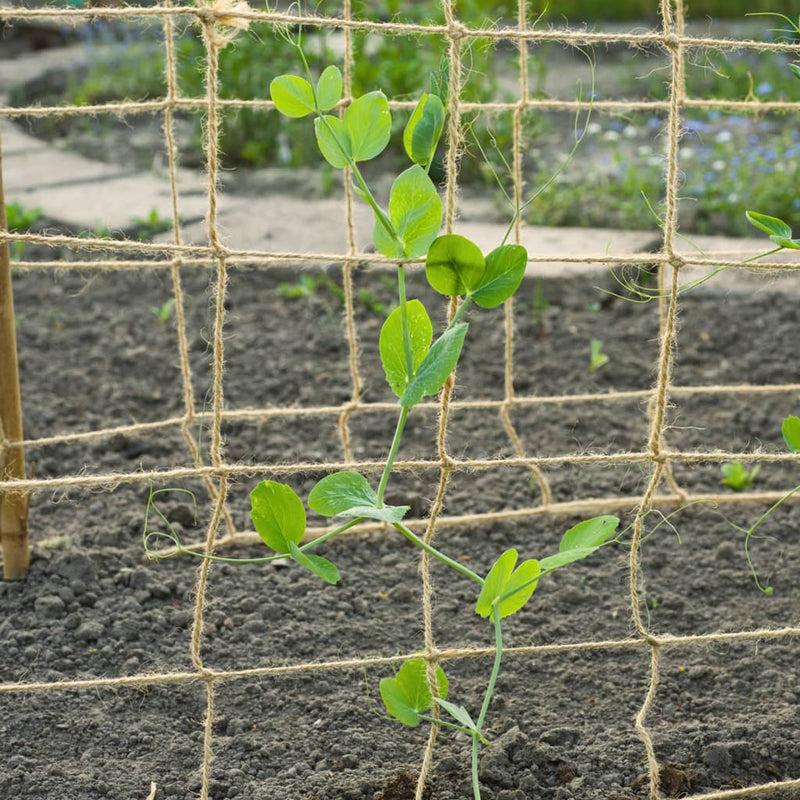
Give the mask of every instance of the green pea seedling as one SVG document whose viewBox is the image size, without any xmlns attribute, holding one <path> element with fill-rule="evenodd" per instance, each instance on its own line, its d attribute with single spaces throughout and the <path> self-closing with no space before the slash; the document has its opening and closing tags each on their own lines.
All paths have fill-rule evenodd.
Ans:
<svg viewBox="0 0 800 800">
<path fill-rule="evenodd" d="M 472 781 L 474 797 L 479 800 L 478 759 L 480 745 L 488 742 L 485 725 L 503 654 L 503 619 L 519 612 L 531 598 L 542 576 L 590 555 L 613 538 L 620 521 L 616 516 L 601 516 L 581 522 L 564 533 L 558 552 L 545 558 L 520 560 L 516 549 L 506 549 L 484 577 L 432 546 L 403 523 L 410 506 L 386 504 L 386 492 L 409 412 L 426 397 L 438 394 L 456 367 L 470 326 L 465 317 L 474 306 L 492 310 L 513 296 L 525 275 L 528 254 L 522 246 L 504 243 L 485 255 L 475 243 L 458 234 L 440 234 L 443 214 L 441 198 L 428 173 L 445 125 L 445 107 L 439 83 L 420 98 L 404 130 L 403 145 L 411 164 L 393 180 L 386 209 L 378 203 L 358 166 L 382 153 L 390 141 L 392 119 L 387 98 L 382 91 L 372 91 L 348 103 L 341 116 L 330 114 L 343 100 L 343 79 L 337 66 L 327 66 L 314 81 L 298 36 L 294 41 L 306 76 L 282 75 L 270 83 L 271 98 L 279 112 L 291 118 L 313 117 L 317 144 L 329 166 L 348 171 L 355 192 L 374 212 L 373 244 L 380 255 L 397 262 L 397 307 L 384 321 L 377 344 L 388 385 L 397 398 L 399 412 L 395 431 L 377 487 L 359 473 L 344 470 L 326 476 L 313 487 L 307 499 L 308 507 L 320 515 L 340 519 L 342 523 L 310 543 L 301 544 L 306 528 L 305 504 L 288 484 L 264 480 L 251 491 L 251 518 L 260 538 L 276 554 L 256 559 L 235 559 L 191 553 L 210 560 L 252 562 L 289 558 L 331 585 L 340 581 L 340 570 L 329 560 L 310 551 L 326 541 L 367 520 L 383 521 L 414 545 L 476 584 L 475 614 L 491 622 L 496 646 L 494 661 L 477 716 L 448 699 L 449 681 L 438 663 L 432 670 L 424 657 L 406 660 L 395 675 L 380 680 L 380 693 L 388 714 L 411 728 L 425 722 L 459 730 L 472 739 Z M 424 258 L 427 281 L 436 292 L 457 301 L 449 323 L 435 335 L 429 312 L 420 300 L 406 297 L 406 264 Z M 174 533 L 149 532 L 146 524 L 143 544 L 150 555 L 150 537 L 169 537 L 177 552 L 188 553 Z"/>
<path fill-rule="evenodd" d="M 602 341 L 595 338 L 590 339 L 590 351 L 589 372 L 593 373 L 597 371 L 609 362 L 609 357 L 603 350 L 603 345 Z"/>
<path fill-rule="evenodd" d="M 737 492 L 743 491 L 747 489 L 752 485 L 760 470 L 760 465 L 756 465 L 748 471 L 739 461 L 722 464 L 721 469 L 723 476 L 722 483 Z"/>
</svg>

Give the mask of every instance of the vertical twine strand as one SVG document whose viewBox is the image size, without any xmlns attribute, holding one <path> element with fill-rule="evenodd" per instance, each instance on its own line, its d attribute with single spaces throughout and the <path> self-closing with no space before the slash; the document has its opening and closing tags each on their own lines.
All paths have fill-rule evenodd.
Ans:
<svg viewBox="0 0 800 800">
<path fill-rule="evenodd" d="M 446 233 L 451 233 L 454 227 L 457 201 L 457 180 L 462 133 L 460 115 L 462 27 L 456 19 L 454 11 L 454 0 L 442 0 L 442 7 L 448 31 L 448 87 L 447 110 L 448 114 L 447 147 L 445 162 L 446 175 L 444 220 Z M 424 537 L 426 543 L 431 543 L 435 532 L 436 522 L 443 507 L 446 488 L 450 474 L 449 459 L 446 449 L 446 439 L 449 409 L 454 383 L 454 375 L 450 374 L 441 391 L 437 441 L 437 448 L 442 466 L 436 495 L 432 505 Z M 425 652 L 428 657 L 427 672 L 428 681 L 433 693 L 438 691 L 436 667 L 432 604 L 433 590 L 430 574 L 429 556 L 423 550 L 420 561 Z M 433 761 L 433 754 L 439 729 L 438 725 L 432 724 L 421 766 L 415 794 L 415 800 L 422 800 L 427 780 Z M 457 299 L 452 297 L 448 307 L 448 321 L 452 319 L 457 309 Z"/>
<path fill-rule="evenodd" d="M 168 102 L 164 114 L 164 130 L 167 152 L 172 212 L 173 243 L 179 248 L 182 243 L 179 210 L 179 194 L 177 186 L 177 176 L 178 150 L 174 135 L 174 111 L 178 101 L 177 72 L 174 43 L 175 29 L 173 15 L 165 15 L 164 20 L 165 54 L 165 72 Z M 185 414 L 181 430 L 190 452 L 194 464 L 201 464 L 201 455 L 191 428 L 196 416 L 196 407 L 186 331 L 185 302 L 181 278 L 182 258 L 178 254 L 173 260 L 171 270 L 175 308 L 175 322 L 183 389 Z M 204 476 L 203 480 L 212 503 L 218 500 L 217 488 L 210 476 Z M 233 537 L 235 530 L 233 521 L 226 507 L 224 514 L 228 535 Z M 168 7 L 172 0 L 167 0 Z"/>
<path fill-rule="evenodd" d="M 668 300 L 660 303 L 660 350 L 656 383 L 652 400 L 649 406 L 650 422 L 648 445 L 654 466 L 650 482 L 640 504 L 634 521 L 631 546 L 629 586 L 632 619 L 637 633 L 646 639 L 651 649 L 650 682 L 647 694 L 635 723 L 636 732 L 644 744 L 648 766 L 650 799 L 660 799 L 660 771 L 652 740 L 645 723 L 647 713 L 657 692 L 659 679 L 658 643 L 650 637 L 641 614 L 643 582 L 640 551 L 645 519 L 650 510 L 652 498 L 669 461 L 663 451 L 665 418 L 676 342 L 677 309 L 681 260 L 674 254 L 674 241 L 678 225 L 677 191 L 678 169 L 678 146 L 681 128 L 681 112 L 685 97 L 683 49 L 679 41 L 683 31 L 683 13 L 682 0 L 675 0 L 675 17 L 672 12 L 672 0 L 661 0 L 664 42 L 670 52 L 671 62 L 670 105 L 668 123 L 666 194 L 663 249 L 673 273 Z M 659 285 L 664 286 L 664 278 L 661 274 Z"/>
<path fill-rule="evenodd" d="M 351 171 L 349 167 L 344 170 L 344 190 L 346 215 L 348 258 L 344 261 L 342 277 L 344 296 L 343 318 L 348 344 L 349 364 L 352 386 L 351 400 L 349 406 L 341 413 L 338 423 L 338 430 L 343 450 L 344 462 L 349 463 L 353 460 L 349 424 L 350 414 L 360 401 L 363 385 L 358 362 L 358 337 L 354 314 L 353 278 L 354 261 L 352 257 L 357 251 L 353 205 Z M 348 103 L 352 101 L 352 30 L 348 27 L 344 27 L 344 87 L 345 99 Z M 350 20 L 352 16 L 350 0 L 344 0 L 343 14 L 344 20 Z"/>
<path fill-rule="evenodd" d="M 514 301 L 512 296 L 504 304 L 504 376 L 505 400 L 500 409 L 500 415 L 503 426 L 517 455 L 523 459 L 526 455 L 522 441 L 513 424 L 510 414 L 514 399 L 513 371 L 514 331 L 513 315 Z M 523 154 L 522 116 L 525 110 L 528 98 L 528 77 L 527 42 L 521 38 L 519 42 L 519 74 L 520 98 L 513 116 L 513 186 L 515 209 L 521 208 L 523 200 L 524 181 L 522 176 Z M 528 468 L 538 482 L 542 496 L 542 506 L 548 506 L 551 499 L 551 491 L 547 480 L 542 470 L 537 465 L 532 465 Z M 526 30 L 527 24 L 525 0 L 518 0 L 518 30 L 522 33 Z M 514 224 L 514 242 L 520 244 L 522 219 L 518 214 Z"/>
</svg>

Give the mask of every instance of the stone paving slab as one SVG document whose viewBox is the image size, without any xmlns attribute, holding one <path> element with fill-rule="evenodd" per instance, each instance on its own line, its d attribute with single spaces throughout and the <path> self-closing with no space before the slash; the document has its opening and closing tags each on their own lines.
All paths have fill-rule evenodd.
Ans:
<svg viewBox="0 0 800 800">
<path fill-rule="evenodd" d="M 121 231 L 132 228 L 134 218 L 146 218 L 154 209 L 161 218 L 171 219 L 171 197 L 168 176 L 157 171 L 132 173 L 118 166 L 94 161 L 34 138 L 10 119 L 0 119 L 6 200 L 41 209 L 47 218 L 77 231 L 106 229 Z M 224 243 L 233 248 L 277 253 L 298 252 L 336 255 L 347 253 L 344 200 L 340 196 L 318 199 L 267 186 L 252 194 L 231 193 L 221 187 L 218 200 L 219 226 Z M 661 231 L 625 231 L 602 229 L 523 226 L 520 240 L 532 258 L 554 259 L 529 265 L 529 275 L 558 276 L 607 271 L 607 263 L 574 263 L 561 259 L 585 256 L 615 256 L 658 251 Z M 205 244 L 206 177 L 200 172 L 183 169 L 178 171 L 179 205 L 184 243 Z M 455 230 L 477 242 L 485 252 L 501 243 L 507 225 L 484 220 L 494 214 L 489 201 L 465 199 Z M 767 238 L 757 239 L 694 236 L 677 242 L 678 252 L 689 254 L 699 250 L 727 259 L 741 259 L 768 249 Z M 800 291 L 797 272 L 787 272 L 779 277 L 733 268 L 714 278 L 707 288 L 749 292 L 778 282 L 785 290 Z M 370 246 L 373 219 L 371 210 L 358 201 L 354 208 L 358 248 L 365 252 Z M 696 279 L 710 269 L 685 268 L 685 281 Z M 799 253 L 785 253 L 770 258 L 800 264 Z M 172 242 L 171 232 L 158 238 Z"/>
</svg>

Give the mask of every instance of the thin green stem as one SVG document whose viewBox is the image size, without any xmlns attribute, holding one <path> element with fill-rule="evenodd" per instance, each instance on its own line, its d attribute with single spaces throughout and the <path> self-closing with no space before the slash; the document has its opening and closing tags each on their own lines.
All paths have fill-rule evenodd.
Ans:
<svg viewBox="0 0 800 800">
<path fill-rule="evenodd" d="M 402 407 L 388 457 L 381 478 L 377 493 L 377 507 L 382 509 L 384 495 L 393 464 L 397 454 L 409 411 L 408 407 Z"/>
<path fill-rule="evenodd" d="M 393 526 L 415 545 L 454 570 L 469 578 L 483 587 L 484 583 L 484 579 L 463 565 L 447 556 L 436 549 L 415 534 L 407 527 L 401 523 L 394 523 Z"/>
<path fill-rule="evenodd" d="M 447 721 L 440 718 L 435 718 L 422 714 L 418 714 L 419 718 L 424 721 L 459 731 L 471 736 L 474 735 L 472 731 L 462 726 Z"/>
<path fill-rule="evenodd" d="M 458 307 L 450 322 L 448 324 L 445 332 L 451 330 L 458 322 L 471 305 L 473 301 L 471 295 L 466 295 L 462 303 Z"/>
<path fill-rule="evenodd" d="M 745 554 L 749 569 L 758 589 L 765 594 L 772 594 L 772 588 L 762 586 L 751 558 L 749 544 L 752 537 L 758 527 L 780 506 L 800 490 L 799 485 L 778 500 L 763 514 L 759 518 L 747 531 L 745 537 Z"/>
<path fill-rule="evenodd" d="M 494 600 L 492 612 L 492 619 L 494 624 L 496 648 L 493 666 L 476 726 L 479 731 L 483 728 L 498 676 L 501 662 L 503 649 L 502 630 L 499 609 L 499 600 Z M 478 770 L 479 738 L 477 734 L 473 734 L 472 753 L 472 772 L 473 792 L 475 800 L 480 800 L 480 788 Z"/>
<path fill-rule="evenodd" d="M 493 603 L 492 618 L 494 625 L 496 645 L 496 651 L 492 670 L 479 716 L 475 726 L 480 730 L 482 730 L 494 690 L 499 671 L 502 658 L 503 647 L 502 632 L 499 609 L 499 599 Z"/>
<path fill-rule="evenodd" d="M 226 563 L 264 563 L 286 559 L 291 557 L 288 553 L 256 558 L 233 558 L 210 555 L 185 548 L 170 525 L 170 532 L 154 531 L 144 531 L 143 536 L 143 542 L 146 555 L 152 558 L 163 559 L 178 555 L 188 555 L 211 561 Z M 352 520 L 297 548 L 302 552 L 311 549 L 358 524 L 364 522 L 366 518 L 360 517 Z M 176 551 L 167 555 L 161 555 L 151 550 L 148 544 L 151 537 L 167 538 L 172 542 Z M 156 508 L 157 513 L 163 518 L 163 514 Z"/>
</svg>

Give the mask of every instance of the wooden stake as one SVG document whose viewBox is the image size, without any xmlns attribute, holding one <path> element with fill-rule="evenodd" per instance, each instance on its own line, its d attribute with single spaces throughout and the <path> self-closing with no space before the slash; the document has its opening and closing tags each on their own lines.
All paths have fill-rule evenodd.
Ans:
<svg viewBox="0 0 800 800">
<path fill-rule="evenodd" d="M 9 241 L 5 240 L 0 243 L 0 480 L 24 479 L 26 475 L 23 449 L 21 445 L 9 445 L 8 442 L 18 442 L 23 439 L 15 322 L 11 274 Z M 0 490 L 0 547 L 3 559 L 3 577 L 9 579 L 17 578 L 28 568 L 30 561 L 28 534 L 28 508 L 29 494 Z M 2 148 L 0 139 L 0 228 L 7 230 L 7 222 L 2 179 Z"/>
</svg>

